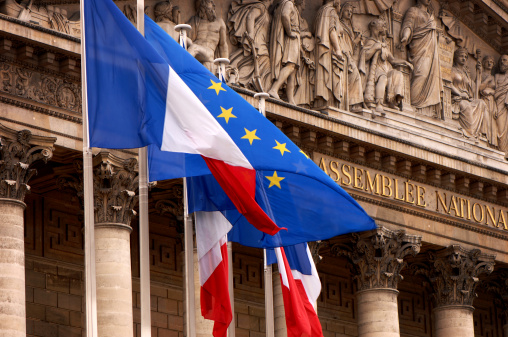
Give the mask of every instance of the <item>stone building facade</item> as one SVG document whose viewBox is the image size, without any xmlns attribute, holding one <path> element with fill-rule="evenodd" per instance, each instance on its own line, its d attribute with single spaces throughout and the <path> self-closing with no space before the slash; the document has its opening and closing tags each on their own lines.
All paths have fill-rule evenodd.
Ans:
<svg viewBox="0 0 508 337">
<path fill-rule="evenodd" d="M 357 336 L 508 337 L 508 51 L 508 5 L 507 1 L 361 0 L 352 1 L 250 0 L 145 0 L 146 13 L 177 39 L 174 24 L 189 22 L 194 28 L 189 35 L 189 52 L 213 71 L 216 56 L 231 59 L 226 71 L 227 83 L 257 108 L 256 92 L 269 92 L 266 104 L 267 117 L 306 153 L 333 179 L 352 195 L 376 221 L 378 230 L 342 236 L 311 244 L 323 287 L 317 306 L 325 337 Z M 79 2 L 75 0 L 1 0 L 0 11 L 0 336 L 84 336 L 84 260 L 82 196 L 82 139 Z M 113 151 L 94 149 L 94 175 L 98 301 L 100 336 L 140 336 L 139 259 L 137 204 L 137 153 L 131 150 Z M 160 181 L 149 193 L 152 337 L 184 336 L 182 181 Z M 266 336 L 262 251 L 233 244 L 234 322 L 236 336 Z M 275 335 L 285 336 L 281 301 L 275 274 Z M 114 2 L 135 23 L 135 1 Z M 210 335 L 203 324 L 203 335 Z"/>
</svg>

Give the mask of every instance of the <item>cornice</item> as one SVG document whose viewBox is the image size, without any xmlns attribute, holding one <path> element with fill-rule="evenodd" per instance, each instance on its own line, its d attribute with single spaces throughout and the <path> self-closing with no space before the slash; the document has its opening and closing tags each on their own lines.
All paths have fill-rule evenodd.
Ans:
<svg viewBox="0 0 508 337">
<path fill-rule="evenodd" d="M 58 37 L 69 40 L 70 41 L 79 43 L 81 42 L 80 38 L 78 38 L 47 28 L 42 27 L 25 21 L 20 20 L 16 18 L 3 14 L 0 13 L 0 20 L 2 20 L 14 23 L 39 31 Z"/>
</svg>

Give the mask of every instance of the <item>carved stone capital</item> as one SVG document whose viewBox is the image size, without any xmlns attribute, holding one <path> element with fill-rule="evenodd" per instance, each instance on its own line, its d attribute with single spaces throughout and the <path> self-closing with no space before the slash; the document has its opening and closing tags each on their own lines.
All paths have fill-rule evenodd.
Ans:
<svg viewBox="0 0 508 337">
<path fill-rule="evenodd" d="M 418 268 L 415 273 L 426 276 L 433 289 L 433 298 L 435 307 L 454 305 L 461 305 L 472 306 L 473 301 L 476 296 L 475 290 L 479 281 L 479 275 L 484 274 L 490 274 L 494 268 L 494 260 L 495 256 L 482 253 L 478 249 L 468 250 L 458 245 L 452 245 L 444 249 L 436 252 L 429 252 L 429 263 L 425 266 Z"/>
<path fill-rule="evenodd" d="M 117 157 L 107 152 L 101 152 L 93 158 L 94 211 L 96 224 L 105 223 L 114 223 L 130 225 L 131 217 L 136 214 L 134 207 L 137 201 L 136 191 L 138 190 L 138 175 L 135 169 L 137 164 L 137 160 L 132 158 L 125 160 Z M 76 174 L 67 174 L 60 176 L 57 180 L 57 185 L 63 189 L 70 189 L 76 192 L 79 198 L 81 203 L 83 203 L 83 169 L 81 160 L 74 161 L 74 170 Z"/>
<path fill-rule="evenodd" d="M 56 140 L 54 137 L 46 137 L 33 135 L 29 130 L 15 131 L 0 124 L 0 198 L 8 198 L 23 201 L 26 194 L 31 189 L 27 182 L 38 172 L 33 167 L 34 163 L 40 160 L 46 162 L 52 158 L 53 152 L 53 146 Z"/>
<path fill-rule="evenodd" d="M 419 253 L 421 245 L 421 237 L 419 236 L 406 234 L 404 230 L 397 231 L 393 231 L 384 227 L 380 227 L 372 231 L 365 232 L 358 234 L 352 233 L 352 245 L 336 245 L 332 246 L 332 253 L 339 256 L 347 256 L 352 263 L 356 273 L 355 279 L 358 281 L 358 291 L 377 288 L 388 288 L 397 289 L 398 282 L 403 278 L 400 272 L 406 265 L 403 258 L 409 254 L 414 256 Z"/>
</svg>

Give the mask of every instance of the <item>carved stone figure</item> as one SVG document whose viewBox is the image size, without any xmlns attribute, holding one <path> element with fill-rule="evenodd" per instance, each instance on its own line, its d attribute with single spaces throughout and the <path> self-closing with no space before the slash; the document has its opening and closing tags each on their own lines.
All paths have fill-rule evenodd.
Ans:
<svg viewBox="0 0 508 337">
<path fill-rule="evenodd" d="M 315 40 L 310 31 L 308 23 L 301 15 L 305 8 L 305 0 L 295 0 L 295 4 L 300 14 L 300 26 L 301 48 L 301 53 L 302 63 L 299 69 L 297 78 L 298 82 L 298 88 L 295 95 L 295 103 L 300 106 L 311 107 L 314 100 L 314 90 L 315 64 L 313 60 L 314 54 Z"/>
<path fill-rule="evenodd" d="M 213 72 L 213 62 L 215 58 L 227 58 L 229 55 L 228 51 L 226 26 L 223 20 L 217 16 L 215 9 L 215 4 L 213 0 L 196 0 L 196 7 L 197 15 L 192 17 L 188 22 L 192 27 L 189 38 L 194 42 L 188 48 L 188 52 L 206 67 Z"/>
<path fill-rule="evenodd" d="M 359 0 L 360 8 L 360 12 L 362 13 L 369 14 L 377 16 L 384 14 L 387 10 L 391 8 L 396 1 L 397 0 Z"/>
<path fill-rule="evenodd" d="M 429 8 L 430 0 L 418 0 L 416 6 L 410 8 L 405 14 L 401 30 L 401 46 L 409 45 L 409 60 L 414 66 L 411 81 L 411 103 L 415 108 L 420 109 L 440 104 L 443 90 L 442 79 L 440 68 L 437 35 L 437 24 L 435 19 Z"/>
<path fill-rule="evenodd" d="M 484 56 L 482 63 L 483 69 L 481 79 L 481 84 L 479 88 L 480 97 L 483 99 L 487 107 L 488 113 L 483 122 L 483 132 L 491 146 L 497 147 L 498 143 L 497 138 L 497 125 L 494 117 L 497 115 L 497 106 L 494 98 L 495 88 L 495 80 L 492 71 L 494 64 L 494 58 L 491 56 Z"/>
<path fill-rule="evenodd" d="M 454 54 L 454 63 L 452 69 L 452 81 L 451 85 L 452 103 L 452 110 L 455 119 L 459 120 L 461 130 L 466 138 L 478 138 L 482 132 L 483 121 L 488 115 L 487 107 L 484 101 L 480 99 L 473 99 L 473 83 L 466 63 L 468 58 L 468 51 L 464 48 L 458 48 Z"/>
<path fill-rule="evenodd" d="M 363 88 L 359 71 L 357 66 L 358 62 L 359 51 L 360 43 L 362 39 L 362 34 L 358 32 L 354 31 L 352 19 L 353 11 L 354 7 L 351 3 L 347 2 L 342 5 L 340 12 L 340 22 L 342 26 L 342 35 L 340 41 L 341 48 L 348 61 L 348 82 L 347 86 L 348 98 L 348 105 L 354 110 L 356 106 L 363 102 Z"/>
<path fill-rule="evenodd" d="M 238 69 L 239 77 L 239 83 L 243 86 L 261 92 L 269 90 L 272 80 L 270 64 L 268 44 L 271 22 L 271 18 L 268 9 L 273 0 L 237 0 L 232 2 L 228 15 L 228 27 L 231 44 L 240 47 L 230 55 L 231 67 Z"/>
<path fill-rule="evenodd" d="M 156 4 L 154 8 L 155 20 L 161 28 L 177 41 L 179 41 L 179 34 L 174 28 L 180 21 L 180 11 L 178 6 L 174 6 L 170 1 L 164 1 Z"/>
<path fill-rule="evenodd" d="M 315 54 L 316 73 L 315 84 L 315 96 L 314 107 L 319 109 L 323 107 L 330 106 L 338 107 L 343 97 L 343 87 L 342 78 L 343 74 L 339 68 L 339 64 L 344 60 L 342 52 L 339 42 L 339 35 L 342 31 L 338 13 L 340 9 L 340 0 L 328 0 L 325 5 L 318 10 L 314 23 L 314 29 L 316 41 Z"/>
<path fill-rule="evenodd" d="M 400 67 L 406 66 L 412 69 L 412 65 L 408 62 L 404 60 L 394 58 L 390 51 L 385 39 L 387 29 L 385 21 L 381 19 L 377 19 L 369 22 L 370 37 L 367 38 L 360 54 L 359 69 L 362 73 L 366 75 L 364 94 L 365 101 L 370 108 L 376 108 L 376 111 L 382 114 L 385 113 L 382 106 L 385 102 L 392 108 L 400 104 L 404 96 L 404 91 L 403 76 L 401 72 L 393 68 L 393 66 Z"/>
<path fill-rule="evenodd" d="M 495 90 L 494 97 L 497 107 L 497 115 L 495 115 L 498 132 L 498 147 L 501 151 L 508 152 L 508 55 L 505 54 L 500 57 L 498 66 L 499 68 L 499 73 L 495 75 Z"/>
<path fill-rule="evenodd" d="M 300 16 L 297 8 L 294 4 L 294 0 L 281 0 L 275 11 L 271 31 L 270 50 L 271 68 L 274 81 L 268 93 L 275 98 L 279 99 L 278 91 L 285 82 L 286 86 L 286 93 L 289 103 L 296 104 L 294 98 L 297 70 L 300 66 L 301 62 L 300 57 Z"/>
</svg>

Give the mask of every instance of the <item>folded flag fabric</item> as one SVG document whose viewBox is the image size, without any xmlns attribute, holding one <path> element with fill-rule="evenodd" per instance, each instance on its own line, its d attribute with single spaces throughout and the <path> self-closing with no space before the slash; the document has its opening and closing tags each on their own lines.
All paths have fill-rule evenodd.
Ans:
<svg viewBox="0 0 508 337">
<path fill-rule="evenodd" d="M 229 276 L 227 246 L 227 239 L 226 235 L 232 226 L 229 223 L 220 212 L 196 212 L 196 235 L 200 282 L 201 287 L 200 294 L 201 313 L 204 318 L 214 321 L 213 334 L 214 337 L 226 337 L 228 328 L 232 319 L 232 312 L 229 291 L 229 287 L 228 280 Z"/>
<path fill-rule="evenodd" d="M 306 243 L 293 246 L 276 248 L 273 250 L 267 250 L 267 263 L 271 264 L 277 261 L 280 275 L 284 304 L 286 323 L 288 333 L 288 337 L 323 337 L 321 325 L 314 306 L 321 291 L 321 284 L 314 264 Z"/>
</svg>

